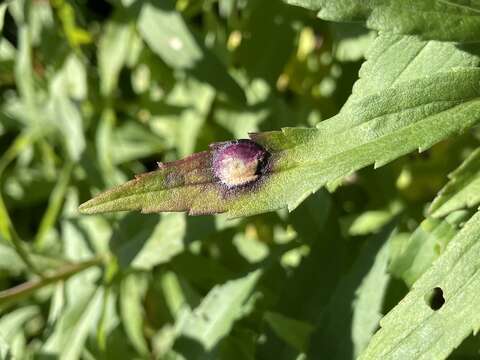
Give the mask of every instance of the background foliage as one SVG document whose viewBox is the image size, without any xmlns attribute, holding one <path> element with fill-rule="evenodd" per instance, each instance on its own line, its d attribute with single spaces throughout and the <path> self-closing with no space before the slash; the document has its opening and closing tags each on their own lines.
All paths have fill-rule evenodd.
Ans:
<svg viewBox="0 0 480 360">
<path fill-rule="evenodd" d="M 0 358 L 119 359 L 291 359 L 412 358 L 478 359 L 480 343 L 474 333 L 480 326 L 479 235 L 478 195 L 480 162 L 478 121 L 480 85 L 478 48 L 480 8 L 478 1 L 333 1 L 321 0 L 259 1 L 247 0 L 165 1 L 13 0 L 0 6 Z M 304 183 L 292 184 L 291 212 L 284 210 L 228 221 L 224 215 L 192 217 L 179 213 L 141 215 L 136 213 L 81 216 L 77 205 L 104 190 L 157 167 L 157 161 L 170 161 L 207 148 L 209 143 L 248 136 L 249 132 L 316 125 L 319 135 L 298 153 L 316 165 L 298 172 Z M 355 20 L 362 24 L 330 22 Z M 304 200 L 311 191 L 324 187 Z"/>
</svg>

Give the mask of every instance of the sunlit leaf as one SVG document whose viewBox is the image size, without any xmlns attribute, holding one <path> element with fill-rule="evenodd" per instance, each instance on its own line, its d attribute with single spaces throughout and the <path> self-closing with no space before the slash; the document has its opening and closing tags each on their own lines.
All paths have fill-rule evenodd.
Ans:
<svg viewBox="0 0 480 360">
<path fill-rule="evenodd" d="M 144 355 L 148 355 L 148 346 L 143 333 L 144 316 L 142 304 L 145 288 L 145 282 L 142 282 L 141 277 L 134 274 L 131 274 L 123 279 L 121 286 L 120 296 L 121 314 L 126 333 L 129 339 L 140 354 Z"/>
<path fill-rule="evenodd" d="M 4 19 L 5 13 L 7 9 L 7 5 L 9 4 L 3 3 L 5 4 L 0 4 L 0 36 L 2 33 L 4 23 Z"/>
<path fill-rule="evenodd" d="M 477 270 L 480 265 L 479 242 L 477 241 L 480 234 L 480 216 L 477 212 L 450 242 L 445 251 L 432 266 L 420 278 L 413 286 L 410 292 L 395 308 L 382 319 L 380 331 L 376 333 L 365 352 L 361 355 L 359 359 L 398 358 L 444 358 L 469 335 L 478 331 L 480 324 L 478 313 L 480 284 Z"/>
<path fill-rule="evenodd" d="M 26 322 L 39 314 L 39 309 L 35 306 L 29 306 L 25 307 L 22 307 L 7 314 L 3 314 L 0 320 L 0 338 L 7 343 L 11 343 L 17 332 L 22 331 L 22 329 L 25 325 Z"/>
<path fill-rule="evenodd" d="M 95 329 L 102 308 L 101 302 L 104 290 L 100 289 L 92 293 L 85 292 L 74 303 L 68 304 L 68 306 L 64 311 L 56 324 L 54 332 L 47 340 L 42 350 L 43 353 L 58 356 L 59 359 L 79 359 L 82 352 L 90 330 Z"/>
<path fill-rule="evenodd" d="M 214 144 L 209 151 L 198 153 L 180 161 L 162 165 L 158 171 L 145 174 L 130 182 L 104 193 L 82 205 L 81 212 L 88 213 L 129 210 L 140 210 L 144 212 L 175 211 L 188 211 L 190 215 L 226 212 L 231 216 L 245 216 L 286 207 L 293 209 L 307 196 L 322 186 L 369 164 L 379 167 L 406 153 L 417 149 L 424 150 L 446 137 L 463 131 L 479 121 L 480 99 L 477 84 L 480 79 L 480 70 L 473 68 L 459 68 L 409 81 L 403 81 L 378 93 L 374 93 L 349 102 L 339 115 L 321 123 L 317 129 L 284 129 L 279 132 L 260 133 L 252 135 L 253 142 Z M 251 164 L 255 160 L 257 165 L 243 165 L 239 173 L 228 165 L 220 168 L 213 164 L 226 148 L 244 147 L 239 144 L 259 144 L 266 152 L 266 156 L 244 159 L 241 150 L 229 153 L 229 161 Z M 453 86 L 457 87 L 455 94 L 447 91 Z"/>
<path fill-rule="evenodd" d="M 353 22 L 361 20 L 365 22 L 366 26 L 374 30 L 405 34 L 420 35 L 425 38 L 432 39 L 458 41 L 474 41 L 478 38 L 480 26 L 480 12 L 474 7 L 475 1 L 448 1 L 426 0 L 419 1 L 413 0 L 390 0 L 384 1 L 372 0 L 285 0 L 290 4 L 304 7 L 318 12 L 318 16 L 324 20 Z"/>
<path fill-rule="evenodd" d="M 125 63 L 130 51 L 131 41 L 134 35 L 134 27 L 132 23 L 121 18 L 122 21 L 112 21 L 108 23 L 99 44 L 99 49 L 98 53 L 99 59 L 100 84 L 102 93 L 105 95 L 111 95 L 116 88 L 118 83 L 118 78 L 121 68 Z"/>
</svg>

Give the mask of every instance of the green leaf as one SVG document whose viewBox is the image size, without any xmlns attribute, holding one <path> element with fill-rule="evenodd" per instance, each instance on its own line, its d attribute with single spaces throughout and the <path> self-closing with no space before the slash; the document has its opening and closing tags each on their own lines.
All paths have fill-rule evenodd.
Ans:
<svg viewBox="0 0 480 360">
<path fill-rule="evenodd" d="M 127 210 L 141 210 L 145 212 L 172 211 L 187 211 L 191 214 L 204 214 L 226 212 L 230 217 L 245 216 L 286 207 L 293 209 L 310 194 L 321 187 L 370 164 L 379 167 L 415 149 L 423 151 L 439 141 L 473 126 L 479 121 L 480 95 L 478 84 L 480 80 L 480 70 L 474 67 L 446 68 L 439 72 L 429 73 L 426 67 L 432 61 L 419 51 L 416 55 L 403 56 L 399 48 L 398 63 L 384 74 L 388 78 L 397 79 L 377 90 L 373 90 L 368 62 L 359 87 L 339 114 L 319 124 L 317 129 L 286 128 L 281 131 L 253 134 L 250 138 L 265 148 L 271 155 L 267 172 L 255 184 L 228 191 L 216 178 L 211 165 L 216 149 L 223 144 L 213 145 L 210 151 L 198 153 L 181 161 L 165 164 L 157 171 L 143 175 L 82 205 L 81 212 L 88 213 Z M 438 42 L 431 50 L 441 48 L 447 57 L 466 53 L 448 43 L 443 45 Z M 410 76 L 403 80 L 402 75 L 409 63 L 414 63 L 422 69 L 417 77 Z M 382 48 L 383 42 L 379 38 L 369 60 L 372 64 L 377 60 L 383 63 L 382 53 L 376 51 L 378 47 Z M 467 55 L 463 65 L 479 62 L 476 57 Z M 417 55 L 423 59 L 417 63 Z M 403 40 L 396 37 L 396 42 Z M 456 92 L 450 91 L 455 86 Z"/>
<path fill-rule="evenodd" d="M 179 336 L 194 340 L 200 344 L 205 351 L 210 351 L 225 336 L 229 333 L 235 321 L 244 316 L 250 310 L 247 302 L 260 276 L 261 271 L 255 271 L 242 278 L 231 280 L 224 284 L 214 287 L 207 295 L 196 309 L 192 311 L 186 308 L 180 315 L 176 323 L 176 331 Z"/>
<path fill-rule="evenodd" d="M 478 313 L 478 309 L 480 305 L 480 281 L 478 269 L 480 268 L 480 243 L 478 239 L 480 235 L 480 213 L 476 213 L 466 224 L 463 228 L 450 242 L 446 250 L 432 266 L 413 286 L 408 295 L 388 314 L 381 320 L 381 330 L 376 333 L 365 352 L 361 355 L 359 359 L 386 359 L 409 358 L 444 359 L 472 332 L 476 333 L 480 327 L 480 319 Z"/>
<path fill-rule="evenodd" d="M 127 123 L 116 128 L 112 136 L 110 147 L 114 163 L 118 164 L 155 155 L 161 152 L 166 146 L 164 141 L 160 138 L 152 133 L 150 129 L 136 122 L 127 122 Z"/>
<path fill-rule="evenodd" d="M 19 46 L 16 58 L 15 59 L 15 78 L 18 91 L 21 97 L 22 103 L 25 109 L 25 115 L 26 121 L 30 124 L 35 125 L 39 122 L 36 104 L 35 95 L 34 78 L 32 64 L 32 52 L 30 35 L 27 26 L 22 26 L 19 30 Z"/>
<path fill-rule="evenodd" d="M 449 176 L 450 180 L 438 194 L 427 211 L 434 217 L 443 217 L 456 210 L 472 208 L 480 204 L 480 149 L 477 149 L 453 172 Z"/>
<path fill-rule="evenodd" d="M 59 175 L 59 178 L 51 194 L 48 207 L 43 216 L 35 238 L 35 245 L 37 249 L 43 249 L 45 245 L 45 238 L 54 226 L 56 222 L 63 203 L 70 180 L 73 164 L 68 162 L 64 167 Z"/>
<path fill-rule="evenodd" d="M 103 34 L 99 42 L 98 59 L 99 64 L 100 86 L 102 94 L 107 96 L 112 94 L 117 86 L 119 73 L 126 62 L 131 50 L 131 44 L 135 29 L 133 24 L 123 19 L 119 19 L 108 22 L 106 26 Z"/>
<path fill-rule="evenodd" d="M 390 272 L 396 276 L 402 278 L 408 286 L 412 286 L 415 281 L 423 274 L 440 255 L 444 252 L 447 245 L 456 234 L 460 223 L 466 219 L 468 214 L 464 212 L 457 212 L 452 214 L 442 221 L 430 218 L 425 219 L 405 243 L 401 252 L 392 258 L 389 267 Z"/>
<path fill-rule="evenodd" d="M 8 3 L 3 3 L 5 4 L 0 4 L 0 36 L 2 33 L 4 22 L 4 18 L 7 8 Z"/>
<path fill-rule="evenodd" d="M 6 360 L 13 359 L 13 356 L 11 352 L 10 347 L 0 335 L 0 359 L 4 359 Z"/>
<path fill-rule="evenodd" d="M 142 216 L 138 214 L 128 214 L 119 224 L 111 239 L 111 247 L 112 251 L 118 258 L 119 263 L 122 268 L 130 266 L 136 269 L 150 270 L 156 265 L 166 262 L 179 253 L 183 251 L 184 247 L 183 239 L 185 234 L 186 224 L 185 218 L 183 214 L 171 214 Z"/>
<path fill-rule="evenodd" d="M 352 267 L 340 282 L 332 296 L 329 303 L 324 309 L 316 330 L 311 339 L 309 355 L 313 358 L 345 359 L 352 358 L 357 358 L 360 353 L 367 345 L 371 337 L 377 328 L 380 320 L 383 303 L 389 280 L 387 272 L 388 254 L 388 240 L 394 232 L 392 223 L 384 228 L 382 232 L 368 240 L 367 244 L 361 251 Z"/>
<path fill-rule="evenodd" d="M 197 139 L 200 131 L 205 122 L 210 111 L 215 97 L 215 90 L 209 85 L 198 81 L 193 78 L 188 78 L 181 82 L 177 83 L 168 96 L 167 101 L 169 105 L 175 106 L 183 109 L 180 114 L 169 116 L 162 116 L 162 122 L 170 120 L 176 125 L 174 137 L 178 150 L 181 156 L 186 156 L 195 150 Z"/>
<path fill-rule="evenodd" d="M 82 291 L 76 299 L 69 304 L 60 317 L 51 336 L 47 340 L 43 346 L 42 351 L 48 354 L 55 354 L 60 359 L 70 360 L 79 359 L 90 331 L 95 328 L 98 322 L 102 308 L 103 289 L 100 288 L 96 291 L 91 292 L 87 291 Z"/>
<path fill-rule="evenodd" d="M 143 298 L 145 294 L 145 282 L 139 274 L 130 274 L 122 279 L 120 291 L 120 310 L 126 334 L 138 353 L 144 356 L 148 356 L 148 348 L 143 331 L 144 321 Z"/>
<path fill-rule="evenodd" d="M 3 314 L 0 320 L 0 338 L 6 342 L 6 343 L 10 343 L 18 332 L 21 331 L 26 322 L 39 314 L 39 309 L 35 306 L 24 306 L 12 311 L 7 314 Z"/>
<path fill-rule="evenodd" d="M 0 270 L 4 271 L 8 271 L 13 274 L 17 274 L 25 269 L 25 265 L 21 259 L 17 254 L 13 248 L 7 245 L 2 242 L 0 245 Z"/>
<path fill-rule="evenodd" d="M 449 41 L 477 41 L 480 34 L 480 12 L 473 5 L 476 0 L 459 1 L 415 0 L 285 0 L 289 4 L 301 6 L 318 12 L 318 16 L 324 20 L 345 22 L 364 21 L 367 27 L 375 30 L 400 34 L 406 34 L 419 35 L 426 39 L 433 39 Z"/>
<path fill-rule="evenodd" d="M 82 114 L 79 107 L 72 99 L 80 100 L 86 97 L 86 75 L 84 66 L 80 60 L 74 55 L 70 55 L 63 65 L 62 69 L 56 73 L 50 84 L 50 96 L 51 116 L 61 135 L 70 158 L 75 161 L 79 160 L 86 146 L 85 136 L 83 130 L 83 121 Z"/>
<path fill-rule="evenodd" d="M 462 46 L 452 42 L 424 41 L 414 36 L 407 36 L 388 34 L 380 34 L 373 43 L 367 54 L 367 61 L 363 63 L 359 73 L 359 79 L 354 84 L 351 95 L 347 103 L 357 100 L 368 95 L 374 94 L 405 81 L 420 79 L 438 73 L 448 71 L 456 67 L 477 67 L 480 62 L 478 54 L 478 46 Z M 349 107 L 345 104 L 344 108 Z"/>
<path fill-rule="evenodd" d="M 139 31 L 144 39 L 153 51 L 159 55 L 168 65 L 174 68 L 185 69 L 190 69 L 194 68 L 196 63 L 200 61 L 204 56 L 201 46 L 199 45 L 180 14 L 173 7 L 169 1 L 162 4 L 159 2 L 150 2 L 143 5 L 138 22 Z"/>
<path fill-rule="evenodd" d="M 62 133 L 64 135 L 68 134 L 68 137 L 65 137 L 66 147 L 72 160 L 78 161 L 86 145 L 82 129 L 82 119 L 78 108 L 68 99 L 64 97 L 56 97 L 53 99 L 55 115 Z"/>
<path fill-rule="evenodd" d="M 343 62 L 350 61 L 357 61 L 363 59 L 376 36 L 374 31 L 369 31 L 360 25 L 354 24 L 345 24 L 334 23 L 330 24 L 336 44 L 334 53 L 336 59 Z"/>
<path fill-rule="evenodd" d="M 138 21 L 138 26 L 140 34 L 152 51 L 159 55 L 166 64 L 175 69 L 179 69 L 188 71 L 200 80 L 210 84 L 218 91 L 226 95 L 236 102 L 245 103 L 245 95 L 240 87 L 227 71 L 225 67 L 215 55 L 198 41 L 188 27 L 180 14 L 176 12 L 172 2 L 153 0 L 145 3 L 142 7 Z M 211 76 L 214 72 L 215 76 Z"/>
<path fill-rule="evenodd" d="M 278 313 L 267 311 L 264 316 L 266 321 L 279 337 L 285 340 L 286 342 L 299 351 L 304 352 L 307 350 L 308 341 L 311 333 L 314 329 L 312 325 L 308 323 L 290 318 Z"/>
</svg>

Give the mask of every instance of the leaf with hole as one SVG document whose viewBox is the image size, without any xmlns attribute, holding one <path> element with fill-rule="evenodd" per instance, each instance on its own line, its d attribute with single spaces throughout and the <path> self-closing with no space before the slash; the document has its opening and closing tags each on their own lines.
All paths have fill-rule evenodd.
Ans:
<svg viewBox="0 0 480 360">
<path fill-rule="evenodd" d="M 360 359 L 378 359 L 415 358 L 436 359 L 445 358 L 469 335 L 478 331 L 480 327 L 480 317 L 477 310 L 480 305 L 480 281 L 478 269 L 480 269 L 480 243 L 477 241 L 480 235 L 480 213 L 476 213 L 465 225 L 450 242 L 445 251 L 438 259 L 415 283 L 407 296 L 380 321 L 381 328 L 375 335 Z"/>
</svg>

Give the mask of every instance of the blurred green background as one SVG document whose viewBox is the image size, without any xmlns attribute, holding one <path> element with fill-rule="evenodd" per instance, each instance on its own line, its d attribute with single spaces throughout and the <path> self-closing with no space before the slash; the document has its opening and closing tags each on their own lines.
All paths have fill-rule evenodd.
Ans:
<svg viewBox="0 0 480 360">
<path fill-rule="evenodd" d="M 233 221 L 220 216 L 187 217 L 183 214 L 142 215 L 134 213 L 99 216 L 79 216 L 77 205 L 103 190 L 156 168 L 157 161 L 170 161 L 207 148 L 211 142 L 248 137 L 248 133 L 290 126 L 311 126 L 337 113 L 351 92 L 366 50 L 375 35 L 356 25 L 327 23 L 316 18 L 314 13 L 272 0 L 141 1 L 137 0 L 13 0 L 0 5 L 0 278 L 0 358 L 69 359 L 268 359 L 347 359 L 356 358 L 378 326 L 378 320 L 402 298 L 411 284 L 439 253 L 433 246 L 444 246 L 465 214 L 444 221 L 427 219 L 415 234 L 421 239 L 442 227 L 442 236 L 436 236 L 417 267 L 406 269 L 398 253 L 422 220 L 424 209 L 471 146 L 479 143 L 472 132 L 437 145 L 427 152 L 404 157 L 378 170 L 367 168 L 344 179 L 333 192 L 321 190 L 288 215 L 287 210 Z M 469 346 L 478 349 L 473 340 L 458 351 L 468 353 Z"/>
</svg>

